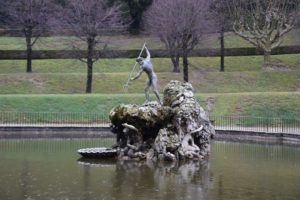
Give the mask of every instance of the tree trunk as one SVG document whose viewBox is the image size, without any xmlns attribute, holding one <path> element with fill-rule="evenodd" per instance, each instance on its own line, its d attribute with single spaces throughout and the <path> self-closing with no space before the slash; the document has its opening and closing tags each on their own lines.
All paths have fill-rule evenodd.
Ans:
<svg viewBox="0 0 300 200">
<path fill-rule="evenodd" d="M 30 30 L 25 34 L 26 38 L 27 54 L 27 65 L 26 72 L 31 73 L 32 71 L 32 45 L 31 41 L 32 35 L 32 31 Z"/>
<path fill-rule="evenodd" d="M 94 39 L 88 39 L 88 47 L 87 64 L 87 76 L 86 89 L 86 93 L 91 93 L 92 91 L 92 87 L 93 71 L 93 57 L 94 43 Z"/>
<path fill-rule="evenodd" d="M 173 72 L 176 73 L 180 73 L 179 62 L 179 56 L 171 56 L 171 60 L 173 65 Z"/>
<path fill-rule="evenodd" d="M 270 64 L 271 60 L 271 51 L 265 51 L 264 54 L 264 65 L 266 65 Z"/>
<path fill-rule="evenodd" d="M 184 53 L 183 56 L 183 74 L 184 82 L 188 82 L 189 81 L 188 72 L 188 57 L 186 53 Z"/>
<path fill-rule="evenodd" d="M 92 78 L 93 74 L 93 63 L 91 59 L 89 57 L 87 60 L 87 76 L 86 89 L 86 93 L 91 93 L 92 91 L 92 80 L 93 76 Z"/>
<path fill-rule="evenodd" d="M 225 52 L 224 37 L 224 25 L 222 25 L 220 35 L 220 56 L 221 54 L 220 61 L 220 72 L 224 72 L 225 70 L 224 60 L 225 56 Z"/>
<path fill-rule="evenodd" d="M 269 41 L 267 42 L 266 42 L 264 50 L 264 65 L 268 65 L 271 61 L 271 42 Z"/>
</svg>

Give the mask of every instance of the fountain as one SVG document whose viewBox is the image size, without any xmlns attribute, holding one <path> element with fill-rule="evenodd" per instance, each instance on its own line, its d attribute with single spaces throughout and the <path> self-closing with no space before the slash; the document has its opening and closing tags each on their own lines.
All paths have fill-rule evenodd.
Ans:
<svg viewBox="0 0 300 200">
<path fill-rule="evenodd" d="M 141 160 L 164 161 L 189 160 L 200 160 L 209 155 L 210 149 L 210 140 L 214 137 L 215 131 L 204 110 L 200 105 L 194 96 L 193 88 L 190 83 L 184 83 L 172 80 L 168 83 L 164 89 L 162 106 L 159 102 L 148 102 L 142 105 L 128 104 L 127 105 L 121 104 L 112 109 L 109 116 L 111 123 L 112 132 L 116 134 L 116 144 L 109 148 L 97 148 L 81 149 L 77 151 L 84 157 L 96 157 L 101 158 L 114 157 L 120 160 Z"/>
</svg>

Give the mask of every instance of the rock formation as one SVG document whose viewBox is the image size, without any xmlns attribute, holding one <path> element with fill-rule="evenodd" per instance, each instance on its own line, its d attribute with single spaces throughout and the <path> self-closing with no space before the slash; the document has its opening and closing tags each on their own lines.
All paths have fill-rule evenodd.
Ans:
<svg viewBox="0 0 300 200">
<path fill-rule="evenodd" d="M 112 125 L 112 131 L 117 134 L 117 142 L 114 146 L 117 150 L 118 158 L 123 160 L 130 159 L 134 159 L 168 160 L 170 161 L 192 159 L 201 159 L 208 155 L 210 151 L 210 140 L 215 133 L 214 128 L 211 124 L 204 110 L 200 105 L 194 96 L 192 84 L 176 81 L 172 81 L 164 88 L 163 105 L 153 102 L 142 105 L 117 105 L 110 113 L 110 118 Z"/>
</svg>

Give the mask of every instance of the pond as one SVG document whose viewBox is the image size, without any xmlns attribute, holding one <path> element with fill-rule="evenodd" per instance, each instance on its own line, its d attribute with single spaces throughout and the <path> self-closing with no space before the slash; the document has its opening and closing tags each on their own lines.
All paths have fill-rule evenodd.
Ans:
<svg viewBox="0 0 300 200">
<path fill-rule="evenodd" d="M 0 140 L 0 200 L 32 200 L 40 199 L 47 200 L 53 199 L 57 200 L 76 199 L 90 200 L 95 199 L 116 199 L 120 200 L 127 199 L 166 199 L 175 200 L 183 199 L 218 200 L 231 200 L 235 199 L 242 200 L 300 200 L 300 148 L 291 146 L 225 142 L 213 142 L 211 157 L 207 161 L 175 164 L 162 164 L 134 162 L 97 162 L 90 160 L 82 160 L 76 150 L 83 147 L 110 146 L 113 141 L 110 137 L 102 139 L 68 139 L 58 140 L 54 139 L 16 140 Z"/>
</svg>

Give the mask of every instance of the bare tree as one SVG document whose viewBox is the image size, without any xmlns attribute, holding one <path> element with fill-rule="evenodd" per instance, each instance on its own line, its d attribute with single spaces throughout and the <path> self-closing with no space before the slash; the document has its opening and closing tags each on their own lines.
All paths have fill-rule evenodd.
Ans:
<svg viewBox="0 0 300 200">
<path fill-rule="evenodd" d="M 229 31 L 231 26 L 231 22 L 229 13 L 227 11 L 227 2 L 231 1 L 233 0 L 212 0 L 210 6 L 211 16 L 215 23 L 214 30 L 215 31 L 220 34 L 219 38 L 220 44 L 220 72 L 224 72 L 225 70 L 225 36 L 224 38 L 225 31 Z"/>
<path fill-rule="evenodd" d="M 188 54 L 198 43 L 205 30 L 207 30 L 208 24 L 206 20 L 206 16 L 208 9 L 208 1 L 204 0 L 154 0 L 151 6 L 146 13 L 145 20 L 145 25 L 146 31 L 155 36 L 159 37 L 161 41 L 165 44 L 166 49 L 168 50 L 174 67 L 173 70 L 175 72 L 180 72 L 179 65 L 179 59 L 181 55 L 183 60 L 183 65 L 184 81 L 188 82 Z"/>
<path fill-rule="evenodd" d="M 62 10 L 63 15 L 60 19 L 61 25 L 79 40 L 80 42 L 73 40 L 72 43 L 74 50 L 82 49 L 82 42 L 85 44 L 86 52 L 86 56 L 83 58 L 78 57 L 82 62 L 86 63 L 87 67 L 87 72 L 86 93 L 92 93 L 93 64 L 98 60 L 100 56 L 97 50 L 100 46 L 105 47 L 108 41 L 103 40 L 101 36 L 106 33 L 107 36 L 107 31 L 112 30 L 118 29 L 119 30 L 125 28 L 125 27 L 122 21 L 122 13 L 119 6 L 112 5 L 108 6 L 106 0 L 70 0 L 68 5 Z"/>
<path fill-rule="evenodd" d="M 51 11 L 51 5 L 49 0 L 13 0 L 9 6 L 9 13 L 11 21 L 10 24 L 11 26 L 21 30 L 24 35 L 26 40 L 27 58 L 27 67 L 26 72 L 32 72 L 32 48 L 36 42 L 45 31 L 47 26 L 47 22 L 49 19 L 49 15 Z"/>
<path fill-rule="evenodd" d="M 270 57 L 272 49 L 278 47 L 281 43 L 285 34 L 292 30 L 295 25 L 296 21 L 299 16 L 299 8 L 300 0 L 234 0 L 228 4 L 229 10 L 234 22 L 233 25 L 233 29 L 235 33 L 252 44 L 264 51 L 264 60 L 265 64 L 270 63 Z"/>
</svg>

